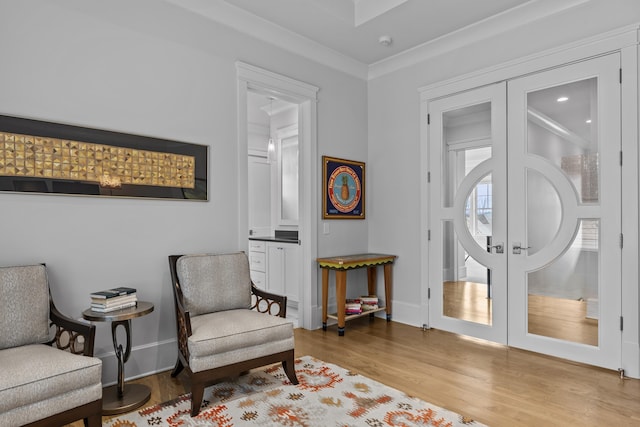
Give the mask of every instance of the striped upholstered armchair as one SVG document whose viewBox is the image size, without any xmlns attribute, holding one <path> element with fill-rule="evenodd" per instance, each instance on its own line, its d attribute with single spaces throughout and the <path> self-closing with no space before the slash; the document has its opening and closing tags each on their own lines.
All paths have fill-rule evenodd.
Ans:
<svg viewBox="0 0 640 427">
<path fill-rule="evenodd" d="M 175 377 L 185 368 L 190 378 L 192 397 L 191 415 L 195 417 L 199 413 L 205 386 L 225 377 L 234 376 L 254 368 L 274 363 L 281 362 L 289 381 L 293 384 L 299 384 L 294 369 L 294 346 L 293 323 L 285 319 L 286 309 L 286 297 L 265 292 L 255 287 L 250 279 L 248 258 L 243 252 L 229 254 L 209 255 L 178 255 L 168 256 L 175 300 L 178 341 L 178 359 L 171 375 Z"/>
<path fill-rule="evenodd" d="M 100 426 L 102 409 L 101 360 L 93 357 L 95 326 L 82 323 L 63 316 L 56 308 L 50 296 L 46 267 L 42 264 L 16 267 L 0 267 L 0 426 L 61 426 L 83 418 L 88 426 Z"/>
</svg>

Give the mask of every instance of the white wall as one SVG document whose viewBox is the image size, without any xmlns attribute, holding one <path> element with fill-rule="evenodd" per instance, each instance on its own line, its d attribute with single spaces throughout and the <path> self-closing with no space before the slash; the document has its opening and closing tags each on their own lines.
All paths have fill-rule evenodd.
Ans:
<svg viewBox="0 0 640 427">
<path fill-rule="evenodd" d="M 419 308 L 421 299 L 421 267 L 427 255 L 421 252 L 421 239 L 427 231 L 421 230 L 421 199 L 427 196 L 421 194 L 421 174 L 420 127 L 427 119 L 420 117 L 419 88 L 498 65 L 624 26 L 640 22 L 640 2 L 632 0 L 593 0 L 562 14 L 536 22 L 429 59 L 417 64 L 369 81 L 368 100 L 369 152 L 368 177 L 369 251 L 399 254 L 394 269 L 394 319 L 420 327 L 423 321 Z"/>
<path fill-rule="evenodd" d="M 318 86 L 318 151 L 334 156 L 361 159 L 366 158 L 366 83 L 272 47 L 166 3 L 153 0 L 96 2 L 77 0 L 39 0 L 19 1 L 0 0 L 0 55 L 3 63 L 0 81 L 0 114 L 178 140 L 209 145 L 209 202 L 81 197 L 6 193 L 0 194 L 0 266 L 45 262 L 49 267 L 53 295 L 60 310 L 76 318 L 89 303 L 88 293 L 119 284 L 137 287 L 140 298 L 155 303 L 154 313 L 132 321 L 134 352 L 125 369 L 127 378 L 171 367 L 175 361 L 175 327 L 167 255 L 180 253 L 234 251 L 246 236 L 238 236 L 237 212 L 238 199 L 237 168 L 237 89 L 235 61 L 240 60 Z M 365 251 L 368 245 L 366 220 L 355 224 L 335 224 L 331 233 L 320 238 L 318 255 L 332 255 L 336 250 Z M 116 376 L 109 324 L 98 324 L 96 354 L 105 358 L 104 383 L 114 383 Z"/>
</svg>

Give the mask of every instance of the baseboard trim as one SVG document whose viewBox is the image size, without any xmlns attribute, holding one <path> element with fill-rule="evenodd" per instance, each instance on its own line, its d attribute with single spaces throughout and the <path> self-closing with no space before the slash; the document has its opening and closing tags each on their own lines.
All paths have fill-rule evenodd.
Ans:
<svg viewBox="0 0 640 427">
<path fill-rule="evenodd" d="M 174 367 L 177 355 L 177 343 L 175 338 L 170 340 L 160 341 L 132 347 L 130 356 L 124 367 L 125 381 L 143 377 L 172 369 Z M 114 351 L 101 354 L 95 356 L 102 360 L 102 380 L 103 386 L 109 386 L 117 383 L 117 361 Z"/>
</svg>

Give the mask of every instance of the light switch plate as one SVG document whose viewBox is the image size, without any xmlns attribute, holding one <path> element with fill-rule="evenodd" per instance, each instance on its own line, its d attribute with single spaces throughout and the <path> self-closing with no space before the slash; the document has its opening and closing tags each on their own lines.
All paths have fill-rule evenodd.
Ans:
<svg viewBox="0 0 640 427">
<path fill-rule="evenodd" d="M 329 234 L 330 232 L 330 226 L 328 222 L 324 222 L 323 225 L 323 234 Z"/>
</svg>

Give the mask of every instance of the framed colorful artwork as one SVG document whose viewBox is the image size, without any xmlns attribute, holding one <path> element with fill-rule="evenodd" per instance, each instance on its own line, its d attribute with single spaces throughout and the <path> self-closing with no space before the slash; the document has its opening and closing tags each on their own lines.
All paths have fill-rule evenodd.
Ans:
<svg viewBox="0 0 640 427">
<path fill-rule="evenodd" d="M 327 156 L 322 157 L 323 169 L 323 219 L 365 219 L 365 163 L 361 162 L 341 159 Z"/>
</svg>

